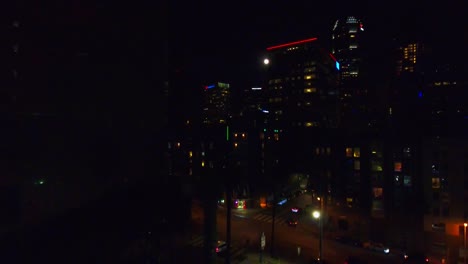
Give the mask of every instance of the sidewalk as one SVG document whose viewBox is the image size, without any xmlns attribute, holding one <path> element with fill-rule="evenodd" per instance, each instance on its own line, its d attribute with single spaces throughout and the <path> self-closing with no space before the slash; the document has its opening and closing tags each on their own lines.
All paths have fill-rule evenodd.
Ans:
<svg viewBox="0 0 468 264">
<path fill-rule="evenodd" d="M 273 258 L 267 253 L 265 253 L 263 257 L 263 264 L 298 264 L 307 263 L 304 261 L 295 261 L 287 260 L 283 258 Z M 246 259 L 239 263 L 240 264 L 257 264 L 261 263 L 259 253 L 250 253 L 246 254 Z"/>
</svg>

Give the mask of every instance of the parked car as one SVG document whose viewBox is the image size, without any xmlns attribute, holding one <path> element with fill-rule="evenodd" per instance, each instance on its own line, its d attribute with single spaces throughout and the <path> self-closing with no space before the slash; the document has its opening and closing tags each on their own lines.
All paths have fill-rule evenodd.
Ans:
<svg viewBox="0 0 468 264">
<path fill-rule="evenodd" d="M 363 247 L 367 249 L 374 250 L 372 251 L 381 252 L 387 254 L 390 252 L 390 249 L 382 244 L 383 243 L 371 242 L 365 242 L 364 244 L 363 242 Z"/>
<path fill-rule="evenodd" d="M 429 259 L 424 253 L 418 252 L 412 252 L 410 253 L 405 253 L 404 255 L 404 259 L 403 263 L 407 263 L 422 264 L 429 263 Z"/>
<path fill-rule="evenodd" d="M 292 213 L 296 213 L 299 214 L 303 212 L 303 209 L 299 207 L 295 206 L 296 207 L 292 207 L 291 210 Z"/>
<path fill-rule="evenodd" d="M 217 244 L 215 249 L 216 253 L 220 253 L 224 252 L 227 248 L 227 243 L 224 241 L 217 241 Z"/>
<path fill-rule="evenodd" d="M 291 226 L 296 227 L 298 223 L 297 219 L 293 218 L 289 218 L 287 221 L 288 225 Z"/>
</svg>

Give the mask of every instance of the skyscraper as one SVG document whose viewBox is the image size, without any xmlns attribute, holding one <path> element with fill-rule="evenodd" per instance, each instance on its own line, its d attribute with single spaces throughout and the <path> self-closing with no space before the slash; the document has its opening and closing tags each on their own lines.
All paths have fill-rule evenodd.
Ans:
<svg viewBox="0 0 468 264">
<path fill-rule="evenodd" d="M 229 116 L 230 105 L 229 107 L 230 99 L 230 85 L 227 83 L 218 82 L 216 83 L 203 86 L 205 90 L 204 93 L 203 124 L 223 124 L 227 123 L 227 119 Z"/>
<path fill-rule="evenodd" d="M 360 74 L 362 59 L 362 35 L 364 31 L 364 27 L 362 21 L 352 16 L 349 16 L 344 19 L 340 19 L 336 21 L 333 27 L 332 40 L 332 52 L 341 65 L 340 73 L 341 83 L 346 83 L 357 78 Z"/>
<path fill-rule="evenodd" d="M 399 57 L 397 60 L 396 74 L 399 76 L 404 72 L 412 73 L 417 71 L 420 65 L 419 61 L 424 49 L 424 44 L 416 42 L 412 42 L 406 44 L 399 47 Z"/>
<path fill-rule="evenodd" d="M 265 126 L 261 135 L 266 141 L 262 149 L 265 154 L 265 174 L 272 177 L 271 183 L 284 181 L 286 177 L 296 174 L 306 175 L 310 174 L 315 177 L 316 187 L 325 193 L 327 179 L 325 175 L 329 175 L 329 163 L 316 159 L 314 162 L 312 152 L 316 149 L 326 149 L 333 140 L 333 131 L 339 126 L 338 77 L 339 64 L 332 55 L 321 46 L 316 37 L 274 46 L 267 48 L 267 59 L 265 63 L 268 68 L 265 89 L 265 102 L 263 110 L 265 114 Z M 314 166 L 320 162 L 321 166 Z"/>
<path fill-rule="evenodd" d="M 368 105 L 368 86 L 363 80 L 362 74 L 363 62 L 363 42 L 364 26 L 362 21 L 352 16 L 349 16 L 345 18 L 336 20 L 332 32 L 332 53 L 340 64 L 340 94 L 341 116 L 344 121 L 343 126 L 350 128 L 356 127 L 359 120 L 367 126 L 366 116 Z"/>
<path fill-rule="evenodd" d="M 316 38 L 310 38 L 267 48 L 269 64 L 268 82 L 265 93 L 267 102 L 265 111 L 268 111 L 270 124 L 278 128 L 328 128 L 337 127 L 339 120 L 337 104 L 338 96 L 338 75 L 339 65 L 332 55 L 319 46 Z"/>
</svg>

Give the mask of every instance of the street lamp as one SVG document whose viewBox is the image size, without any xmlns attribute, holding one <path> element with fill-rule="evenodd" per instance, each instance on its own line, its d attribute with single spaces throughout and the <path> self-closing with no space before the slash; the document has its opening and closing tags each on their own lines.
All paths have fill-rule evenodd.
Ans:
<svg viewBox="0 0 468 264">
<path fill-rule="evenodd" d="M 313 216 L 315 219 L 319 219 L 320 217 L 320 212 L 319 211 L 315 211 L 313 212 Z"/>
<path fill-rule="evenodd" d="M 270 61 L 269 60 L 268 58 L 265 58 L 263 62 L 264 62 L 265 65 L 268 65 Z"/>
<path fill-rule="evenodd" d="M 321 264 L 322 260 L 322 256 L 323 238 L 323 198 L 322 200 L 319 196 L 316 200 L 320 201 L 320 210 L 318 211 L 313 211 L 313 214 L 312 214 L 314 218 L 319 220 L 319 257 L 318 259 Z"/>
<path fill-rule="evenodd" d="M 466 231 L 468 223 L 465 222 L 464 225 L 464 234 L 463 232 L 464 236 L 464 263 L 467 264 L 467 253 L 466 240 L 467 234 L 466 236 Z"/>
</svg>

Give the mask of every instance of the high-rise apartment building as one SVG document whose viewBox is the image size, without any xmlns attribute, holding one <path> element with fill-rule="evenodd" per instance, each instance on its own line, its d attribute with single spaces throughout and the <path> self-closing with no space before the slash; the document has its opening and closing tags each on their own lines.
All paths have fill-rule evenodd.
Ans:
<svg viewBox="0 0 468 264">
<path fill-rule="evenodd" d="M 204 86 L 204 94 L 203 117 L 203 124 L 226 124 L 230 114 L 230 86 L 228 83 L 219 82 L 211 84 Z"/>
<path fill-rule="evenodd" d="M 339 126 L 338 81 L 339 64 L 335 59 L 333 55 L 321 46 L 316 37 L 273 46 L 267 48 L 267 57 L 264 62 L 267 69 L 267 78 L 264 88 L 264 105 L 261 110 L 265 117 L 260 137 L 264 142 L 262 145 L 263 171 L 272 178 L 269 182 L 280 182 L 292 175 L 300 175 L 305 178 L 308 174 L 313 175 L 316 189 L 325 193 L 333 165 L 329 163 L 332 159 L 332 155 L 325 155 L 313 160 L 312 152 L 317 148 L 322 149 L 328 149 L 333 141 L 333 131 Z"/>
<path fill-rule="evenodd" d="M 362 35 L 364 31 L 364 26 L 362 21 L 352 16 L 350 16 L 343 19 L 336 20 L 336 21 L 333 27 L 332 38 L 332 52 L 341 65 L 340 73 L 341 83 L 345 83 L 351 80 L 353 80 L 359 77 L 361 69 L 362 57 Z"/>
<path fill-rule="evenodd" d="M 334 57 L 318 44 L 317 37 L 304 40 L 278 45 L 267 48 L 268 56 L 268 82 L 265 93 L 267 102 L 265 111 L 268 111 L 270 125 L 279 128 L 330 128 L 337 127 L 339 122 L 338 107 L 338 76 L 339 64 Z"/>
<path fill-rule="evenodd" d="M 421 65 L 420 61 L 424 50 L 424 44 L 417 42 L 413 42 L 405 44 L 399 47 L 399 58 L 397 59 L 396 72 L 397 76 L 400 76 L 402 73 L 407 72 L 411 73 L 416 72 L 420 69 L 419 65 Z"/>
</svg>

